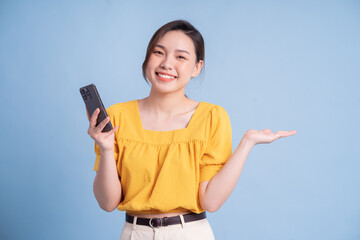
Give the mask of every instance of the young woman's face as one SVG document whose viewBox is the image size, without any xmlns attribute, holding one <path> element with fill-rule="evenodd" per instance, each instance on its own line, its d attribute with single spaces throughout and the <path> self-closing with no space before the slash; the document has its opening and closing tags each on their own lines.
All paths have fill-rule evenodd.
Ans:
<svg viewBox="0 0 360 240">
<path fill-rule="evenodd" d="M 146 69 L 146 75 L 148 79 L 152 84 L 152 88 L 156 88 L 156 90 L 164 93 L 167 92 L 172 92 L 178 90 L 183 90 L 191 78 L 195 77 L 199 74 L 203 64 L 202 59 L 196 64 L 196 56 L 194 44 L 191 38 L 189 37 L 181 31 L 170 31 L 165 34 L 158 42 L 155 46 L 150 56 Z"/>
</svg>

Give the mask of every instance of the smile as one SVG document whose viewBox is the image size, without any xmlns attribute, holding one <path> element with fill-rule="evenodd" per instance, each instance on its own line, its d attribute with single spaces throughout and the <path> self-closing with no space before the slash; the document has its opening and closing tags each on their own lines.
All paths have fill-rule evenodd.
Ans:
<svg viewBox="0 0 360 240">
<path fill-rule="evenodd" d="M 160 73 L 156 72 L 156 75 L 159 80 L 167 82 L 174 80 L 176 78 L 175 76 L 162 73 Z"/>
</svg>

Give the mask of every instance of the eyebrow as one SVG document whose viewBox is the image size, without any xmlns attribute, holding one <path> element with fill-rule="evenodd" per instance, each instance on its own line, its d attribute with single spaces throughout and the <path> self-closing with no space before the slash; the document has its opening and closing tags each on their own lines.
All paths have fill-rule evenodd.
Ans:
<svg viewBox="0 0 360 240">
<path fill-rule="evenodd" d="M 177 49 L 174 51 L 186 53 L 189 55 L 191 55 L 188 51 L 180 49 Z M 158 47 L 164 50 L 166 50 L 166 49 L 163 45 L 157 44 L 156 43 L 155 47 Z"/>
</svg>

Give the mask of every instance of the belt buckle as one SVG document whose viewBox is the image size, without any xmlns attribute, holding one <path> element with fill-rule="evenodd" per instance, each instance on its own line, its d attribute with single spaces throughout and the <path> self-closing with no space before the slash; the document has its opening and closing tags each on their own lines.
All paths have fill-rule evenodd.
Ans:
<svg viewBox="0 0 360 240">
<path fill-rule="evenodd" d="M 149 224 L 152 228 L 156 228 L 162 226 L 162 218 L 152 218 L 149 220 Z M 159 223 L 159 221 L 157 221 L 154 223 L 156 226 L 153 225 L 152 220 L 160 220 L 160 221 L 160 225 L 156 224 Z"/>
</svg>

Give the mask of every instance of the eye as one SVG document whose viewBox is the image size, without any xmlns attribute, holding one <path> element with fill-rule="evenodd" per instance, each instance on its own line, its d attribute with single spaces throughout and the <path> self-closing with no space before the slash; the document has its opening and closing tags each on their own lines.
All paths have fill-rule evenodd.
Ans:
<svg viewBox="0 0 360 240">
<path fill-rule="evenodd" d="M 185 59 L 186 61 L 186 58 L 180 55 L 177 57 L 180 59 Z"/>
<path fill-rule="evenodd" d="M 152 52 L 156 54 L 161 54 L 162 55 L 164 53 L 160 52 L 162 51 L 156 50 Z"/>
</svg>

